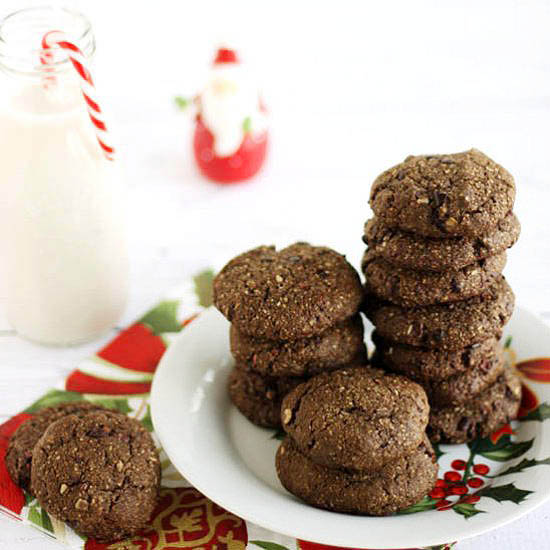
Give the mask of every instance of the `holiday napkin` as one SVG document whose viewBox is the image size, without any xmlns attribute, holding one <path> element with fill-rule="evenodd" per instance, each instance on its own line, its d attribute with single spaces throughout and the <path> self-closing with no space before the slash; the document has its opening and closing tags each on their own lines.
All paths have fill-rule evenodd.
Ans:
<svg viewBox="0 0 550 550">
<path fill-rule="evenodd" d="M 272 550 L 326 550 L 330 547 L 294 539 L 265 530 L 219 507 L 191 486 L 175 469 L 162 449 L 155 435 L 148 401 L 152 378 L 159 361 L 173 338 L 198 316 L 212 301 L 212 271 L 207 269 L 190 278 L 173 295 L 159 303 L 90 358 L 84 359 L 67 378 L 23 411 L 0 426 L 0 510 L 12 519 L 30 524 L 61 543 L 75 549 L 86 550 L 174 550 L 183 548 L 213 550 L 244 550 L 247 546 Z M 14 484 L 5 467 L 4 458 L 10 437 L 18 426 L 42 408 L 64 402 L 82 400 L 91 401 L 119 411 L 139 420 L 151 433 L 159 449 L 162 467 L 162 487 L 158 505 L 148 526 L 132 538 L 107 544 L 82 537 L 68 526 L 49 515 L 32 496 Z M 449 544 L 437 547 L 442 550 L 449 549 Z"/>
</svg>

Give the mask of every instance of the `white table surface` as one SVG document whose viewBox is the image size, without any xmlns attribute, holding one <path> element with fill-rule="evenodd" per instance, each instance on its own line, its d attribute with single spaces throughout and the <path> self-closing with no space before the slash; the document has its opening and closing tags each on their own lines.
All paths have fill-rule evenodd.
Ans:
<svg viewBox="0 0 550 550">
<path fill-rule="evenodd" d="M 126 165 L 132 269 L 130 301 L 120 327 L 130 321 L 185 276 L 206 263 L 217 265 L 238 252 L 261 243 L 289 243 L 297 239 L 334 246 L 358 266 L 364 246 L 360 239 L 364 220 L 370 215 L 367 203 L 370 183 L 380 171 L 411 153 L 456 151 L 476 146 L 506 166 L 516 176 L 518 191 L 516 210 L 523 227 L 521 239 L 511 252 L 505 272 L 520 302 L 550 319 L 550 228 L 549 219 L 550 130 L 550 5 L 542 1 L 518 2 L 506 1 L 443 3 L 434 1 L 376 3 L 359 12 L 356 3 L 268 3 L 159 1 L 154 3 L 85 1 L 71 3 L 90 15 L 97 33 L 96 81 L 115 122 Z M 261 176 L 247 185 L 223 187 L 208 183 L 197 174 L 190 155 L 191 122 L 173 110 L 172 97 L 178 93 L 190 94 L 198 89 L 216 42 L 228 38 L 238 44 L 257 72 L 272 113 L 272 144 L 269 161 Z M 2 317 L 1 307 L 7 291 L 0 293 L 0 420 L 7 419 L 54 384 L 116 332 L 86 345 L 67 349 L 43 348 L 20 339 Z M 550 538 L 550 503 L 506 527 L 459 544 L 460 550 L 527 550 L 544 548 Z M 0 518 L 0 550 L 58 549 L 58 545 L 31 529 Z M 20 0 L 7 5 L 21 7 Z"/>
</svg>

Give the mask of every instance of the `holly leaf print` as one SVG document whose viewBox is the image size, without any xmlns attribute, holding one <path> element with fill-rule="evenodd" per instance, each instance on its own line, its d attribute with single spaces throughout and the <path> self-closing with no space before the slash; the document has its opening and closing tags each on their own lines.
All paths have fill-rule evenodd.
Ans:
<svg viewBox="0 0 550 550">
<path fill-rule="evenodd" d="M 469 503 L 458 503 L 453 506 L 453 510 L 457 513 L 464 516 L 467 519 L 476 515 L 480 513 L 485 513 L 485 512 L 476 508 L 473 504 Z"/>
<path fill-rule="evenodd" d="M 279 440 L 281 441 L 285 439 L 286 435 L 285 431 L 281 428 L 279 427 L 273 434 L 270 439 L 274 439 Z"/>
<path fill-rule="evenodd" d="M 513 340 L 512 336 L 508 336 L 506 339 L 503 347 L 506 349 L 510 348 Z"/>
<path fill-rule="evenodd" d="M 23 411 L 30 414 L 35 413 L 44 408 L 49 407 L 63 403 L 68 402 L 82 401 L 84 399 L 81 393 L 54 389 L 47 393 Z"/>
<path fill-rule="evenodd" d="M 154 431 L 151 414 L 150 407 L 150 405 L 147 405 L 147 409 L 145 415 L 141 420 L 142 425 L 150 432 Z"/>
<path fill-rule="evenodd" d="M 445 454 L 442 450 L 441 452 L 439 445 L 435 443 L 433 443 L 432 446 L 434 450 L 436 457 L 437 462 L 441 456 Z"/>
<path fill-rule="evenodd" d="M 498 486 L 489 486 L 477 491 L 476 495 L 488 497 L 500 502 L 509 501 L 519 504 L 533 491 L 524 490 L 516 488 L 514 483 L 504 485 Z"/>
<path fill-rule="evenodd" d="M 95 399 L 91 400 L 95 404 L 97 404 L 109 409 L 115 410 L 124 414 L 130 413 L 133 409 L 130 407 L 127 399 L 105 398 Z"/>
<path fill-rule="evenodd" d="M 488 459 L 500 462 L 505 462 L 521 456 L 527 452 L 532 447 L 534 439 L 520 442 L 508 442 L 507 444 L 491 450 L 480 452 L 478 451 L 481 455 Z"/>
<path fill-rule="evenodd" d="M 550 404 L 546 402 L 540 405 L 535 410 L 531 411 L 526 415 L 519 419 L 521 421 L 543 421 L 550 418 Z"/>
<path fill-rule="evenodd" d="M 533 444 L 533 439 L 527 441 L 517 442 L 512 442 L 509 434 L 503 433 L 495 443 L 491 438 L 491 436 L 473 441 L 468 444 L 470 451 L 475 454 L 479 454 L 489 459 L 500 462 L 505 462 L 519 457 L 529 450 Z"/>
<path fill-rule="evenodd" d="M 288 550 L 288 548 L 282 545 L 273 542 L 257 540 L 252 540 L 248 542 L 262 548 L 265 550 Z"/>
<path fill-rule="evenodd" d="M 49 516 L 45 509 L 41 509 L 41 513 L 42 527 L 47 530 L 53 533 L 54 529 Z"/>
<path fill-rule="evenodd" d="M 181 330 L 181 326 L 177 319 L 177 312 L 179 301 L 176 300 L 160 302 L 157 306 L 145 314 L 146 315 L 138 321 L 147 325 L 156 335 L 169 332 L 178 332 Z"/>
<path fill-rule="evenodd" d="M 436 501 L 428 496 L 425 496 L 422 500 L 396 513 L 400 515 L 410 514 L 424 511 L 434 509 Z"/>
<path fill-rule="evenodd" d="M 210 268 L 195 275 L 193 278 L 195 288 L 195 292 L 199 299 L 199 304 L 204 308 L 211 306 L 213 302 L 213 292 L 212 285 L 214 274 Z"/>
<path fill-rule="evenodd" d="M 34 505 L 30 507 L 28 515 L 28 520 L 38 526 L 48 531 L 53 533 L 53 527 L 50 519 L 46 511 Z"/>
<path fill-rule="evenodd" d="M 509 468 L 498 474 L 494 477 L 501 476 L 521 472 L 526 469 L 536 466 L 541 465 L 550 465 L 550 457 L 542 460 L 530 459 L 525 458 L 520 462 L 516 465 Z"/>
</svg>

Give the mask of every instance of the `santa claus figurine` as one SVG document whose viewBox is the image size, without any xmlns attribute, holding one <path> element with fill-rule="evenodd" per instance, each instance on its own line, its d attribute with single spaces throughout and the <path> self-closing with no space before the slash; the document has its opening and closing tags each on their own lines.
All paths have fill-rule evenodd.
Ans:
<svg viewBox="0 0 550 550">
<path fill-rule="evenodd" d="M 197 113 L 193 144 L 195 159 L 202 173 L 209 178 L 221 183 L 233 183 L 245 180 L 255 175 L 261 167 L 266 155 L 268 136 L 266 110 L 261 101 L 258 90 L 246 69 L 240 62 L 235 51 L 227 48 L 220 48 L 217 52 L 211 72 L 211 76 L 203 92 L 195 98 Z"/>
</svg>

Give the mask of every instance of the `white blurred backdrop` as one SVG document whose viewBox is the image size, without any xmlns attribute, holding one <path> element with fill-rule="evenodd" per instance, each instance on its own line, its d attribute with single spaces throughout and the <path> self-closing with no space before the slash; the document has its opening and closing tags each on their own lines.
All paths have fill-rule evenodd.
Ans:
<svg viewBox="0 0 550 550">
<path fill-rule="evenodd" d="M 506 274 L 521 302 L 550 318 L 550 184 L 550 3 L 543 0 L 500 0 L 444 2 L 434 0 L 373 2 L 322 2 L 202 1 L 70 0 L 54 3 L 75 8 L 91 17 L 97 39 L 94 74 L 98 90 L 112 117 L 126 164 L 132 256 L 132 296 L 124 322 L 131 320 L 158 296 L 203 262 L 221 263 L 235 253 L 255 245 L 305 240 L 336 247 L 358 266 L 364 246 L 361 241 L 363 223 L 370 214 L 367 202 L 370 184 L 379 172 L 410 154 L 454 152 L 476 146 L 514 173 L 518 188 L 516 210 L 523 227 L 521 239 L 510 253 Z M 271 149 L 265 170 L 248 184 L 224 187 L 203 180 L 194 166 L 189 143 L 193 122 L 174 108 L 175 94 L 191 95 L 201 89 L 216 46 L 222 41 L 240 49 L 242 59 L 255 70 L 271 115 Z M 508 527 L 459 545 L 459 549 L 507 550 L 543 548 L 550 535 L 550 505 Z M 46 546 L 42 539 L 3 521 L 0 530 L 0 548 L 19 550 Z M 40 378 L 38 371 L 23 391 L 25 399 L 43 391 L 57 372 L 53 367 Z M 1 0 L 0 12 L 4 13 L 39 2 Z M 7 413 L 15 413 L 24 403 L 20 394 L 9 400 Z M 86 352 L 81 349 L 64 356 L 65 368 Z M 19 343 L 3 359 L 20 364 Z M 9 381 L 0 391 L 7 396 Z"/>
</svg>

